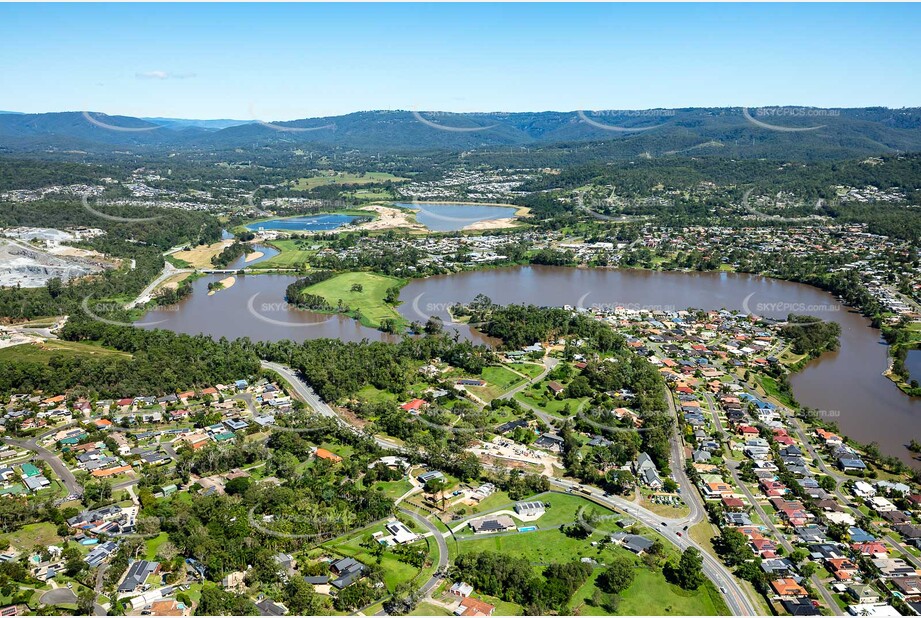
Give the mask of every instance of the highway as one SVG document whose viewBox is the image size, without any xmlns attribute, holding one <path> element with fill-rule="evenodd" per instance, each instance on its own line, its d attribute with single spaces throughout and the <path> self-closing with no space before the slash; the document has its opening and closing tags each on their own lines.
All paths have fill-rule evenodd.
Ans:
<svg viewBox="0 0 921 618">
<path fill-rule="evenodd" d="M 726 567 L 691 540 L 684 529 L 699 521 L 703 514 L 703 510 L 699 503 L 694 506 L 697 498 L 695 489 L 684 474 L 674 475 L 682 488 L 682 494 L 691 507 L 691 514 L 683 518 L 667 520 L 623 498 L 607 495 L 598 488 L 584 486 L 589 493 L 580 492 L 603 506 L 619 510 L 661 533 L 664 538 L 681 550 L 694 547 L 700 551 L 703 561 L 703 569 L 708 578 L 718 587 L 733 615 L 744 616 L 760 615 L 755 605 Z M 291 369 L 280 364 L 262 361 L 263 368 L 273 371 L 288 382 L 296 394 L 322 415 L 333 419 L 357 432 L 327 404 Z M 442 534 L 430 522 L 413 513 L 414 518 L 434 532 L 433 536 L 439 540 L 439 566 L 447 566 L 447 547 Z M 581 486 L 576 482 L 563 479 L 549 478 L 550 484 L 567 490 L 573 490 Z M 401 449 L 400 444 L 375 436 L 375 441 L 384 449 Z M 683 462 L 683 454 L 674 450 L 681 447 L 673 441 L 673 453 Z M 426 592 L 434 586 L 433 578 L 424 586 L 429 586 Z"/>
</svg>

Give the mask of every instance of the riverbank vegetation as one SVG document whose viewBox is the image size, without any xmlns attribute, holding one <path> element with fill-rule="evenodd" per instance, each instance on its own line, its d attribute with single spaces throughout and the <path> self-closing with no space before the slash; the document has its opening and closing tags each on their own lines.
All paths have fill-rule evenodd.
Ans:
<svg viewBox="0 0 921 618">
<path fill-rule="evenodd" d="M 806 355 L 815 358 L 827 351 L 836 351 L 840 344 L 839 339 L 841 330 L 840 325 L 834 322 L 826 322 L 816 317 L 812 316 L 789 314 L 787 324 L 780 329 L 780 335 L 791 343 L 793 352 L 799 355 Z"/>
<path fill-rule="evenodd" d="M 236 241 L 223 249 L 220 253 L 212 257 L 210 260 L 213 267 L 220 269 L 226 268 L 232 262 L 245 255 L 254 251 L 250 245 Z"/>
</svg>

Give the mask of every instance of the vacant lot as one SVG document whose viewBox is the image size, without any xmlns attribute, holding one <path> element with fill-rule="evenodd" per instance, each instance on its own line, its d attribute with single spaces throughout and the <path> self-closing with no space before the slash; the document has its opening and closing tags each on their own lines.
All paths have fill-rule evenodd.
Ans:
<svg viewBox="0 0 921 618">
<path fill-rule="evenodd" d="M 378 564 L 383 569 L 384 581 L 389 591 L 393 591 L 396 587 L 411 581 L 421 571 L 415 567 L 400 561 L 390 550 L 385 550 L 379 563 L 376 556 L 371 553 L 370 544 L 369 537 L 375 532 L 384 530 L 383 524 L 357 532 L 352 536 L 325 543 L 324 547 L 340 555 L 351 557 L 367 565 Z M 413 548 L 428 549 L 427 541 L 423 540 L 412 543 Z"/>
<path fill-rule="evenodd" d="M 8 541 L 11 546 L 21 551 L 29 551 L 33 549 L 38 545 L 43 546 L 58 544 L 61 542 L 61 538 L 57 534 L 55 525 L 51 523 L 45 523 L 31 524 L 23 527 L 15 532 L 0 535 L 0 539 Z"/>
<path fill-rule="evenodd" d="M 215 268 L 211 262 L 211 258 L 219 254 L 223 249 L 232 244 L 233 240 L 225 240 L 214 244 L 197 246 L 191 249 L 177 252 L 172 254 L 172 257 L 182 263 L 188 264 L 191 268 L 204 269 Z"/>
</svg>

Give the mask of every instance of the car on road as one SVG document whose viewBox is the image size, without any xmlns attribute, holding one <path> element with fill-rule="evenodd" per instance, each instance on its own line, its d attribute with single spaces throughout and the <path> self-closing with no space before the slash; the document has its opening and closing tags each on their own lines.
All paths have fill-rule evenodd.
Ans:
<svg viewBox="0 0 921 618">
<path fill-rule="evenodd" d="M 666 527 L 668 526 L 667 522 L 663 522 L 665 521 L 661 522 L 661 526 Z"/>
<path fill-rule="evenodd" d="M 684 531 L 687 531 L 689 527 L 688 525 L 685 525 L 683 528 Z"/>
<path fill-rule="evenodd" d="M 681 533 L 680 531 L 676 533 L 678 537 L 682 537 L 682 531 Z"/>
<path fill-rule="evenodd" d="M 726 588 L 724 586 L 720 586 L 719 589 L 721 593 L 725 594 L 726 592 Z"/>
</svg>

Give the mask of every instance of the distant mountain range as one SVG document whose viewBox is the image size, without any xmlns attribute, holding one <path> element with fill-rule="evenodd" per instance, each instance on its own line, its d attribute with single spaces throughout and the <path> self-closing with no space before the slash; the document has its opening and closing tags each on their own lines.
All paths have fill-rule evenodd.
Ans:
<svg viewBox="0 0 921 618">
<path fill-rule="evenodd" d="M 813 108 L 780 107 L 747 110 L 742 108 L 701 108 L 592 112 L 455 113 L 395 111 L 367 111 L 338 116 L 271 123 L 234 120 L 197 120 L 111 116 L 99 113 L 71 112 L 36 114 L 0 113 L 0 152 L 82 151 L 99 154 L 117 152 L 218 152 L 228 150 L 317 148 L 358 150 L 373 153 L 493 150 L 505 148 L 574 150 L 590 146 L 605 157 L 622 158 L 641 156 L 711 156 L 795 159 L 841 158 L 894 152 L 921 151 L 921 108 L 891 109 L 878 107 L 829 110 Z"/>
</svg>

